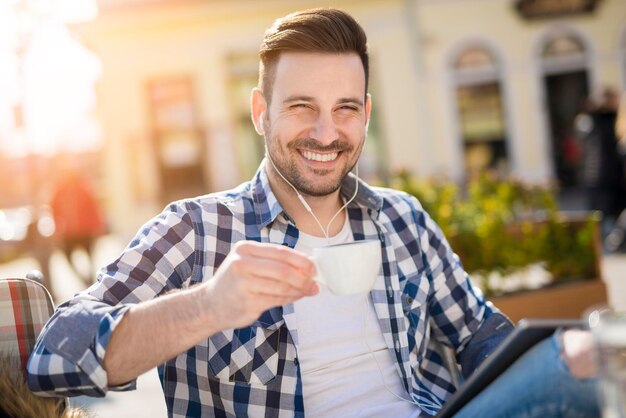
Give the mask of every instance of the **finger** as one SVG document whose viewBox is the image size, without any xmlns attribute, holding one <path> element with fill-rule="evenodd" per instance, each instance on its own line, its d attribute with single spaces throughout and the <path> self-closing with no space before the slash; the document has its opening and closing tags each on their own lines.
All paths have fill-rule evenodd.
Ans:
<svg viewBox="0 0 626 418">
<path fill-rule="evenodd" d="M 272 296 L 277 297 L 282 297 L 286 298 L 304 296 L 308 287 L 302 289 L 298 289 L 285 282 L 270 279 L 261 277 L 255 277 L 246 281 L 247 290 L 256 295 Z"/>
<path fill-rule="evenodd" d="M 243 255 L 249 255 L 257 257 L 278 260 L 289 264 L 307 273 L 311 274 L 315 274 L 315 266 L 310 257 L 303 253 L 282 245 L 270 243 L 260 243 L 253 241 L 245 241 L 245 243 L 240 244 L 238 247 L 238 251 Z"/>
<path fill-rule="evenodd" d="M 255 257 L 246 257 L 245 262 L 241 266 L 242 273 L 248 276 L 269 279 L 281 283 L 293 288 L 301 293 L 306 291 L 310 286 L 313 281 L 313 275 L 306 273 L 290 264 L 280 261 L 270 259 Z"/>
<path fill-rule="evenodd" d="M 254 278 L 250 280 L 250 282 L 255 281 L 254 284 L 248 286 L 248 290 L 255 295 L 260 294 L 300 299 L 300 297 L 307 296 L 314 296 L 320 292 L 320 286 L 316 281 L 312 280 L 307 284 L 301 288 L 295 289 L 287 284 L 274 280 L 262 278 Z"/>
</svg>

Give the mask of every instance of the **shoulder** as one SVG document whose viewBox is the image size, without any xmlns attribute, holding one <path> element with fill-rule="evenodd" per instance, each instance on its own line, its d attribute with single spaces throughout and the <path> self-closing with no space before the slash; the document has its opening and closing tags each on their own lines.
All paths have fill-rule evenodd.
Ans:
<svg viewBox="0 0 626 418">
<path fill-rule="evenodd" d="M 182 199 L 171 203 L 164 209 L 164 212 L 175 213 L 182 216 L 188 216 L 193 220 L 202 218 L 208 215 L 235 215 L 240 212 L 244 213 L 253 200 L 251 195 L 249 181 L 237 187 L 232 189 L 189 198 Z"/>
<path fill-rule="evenodd" d="M 414 196 L 403 191 L 389 188 L 379 187 L 373 187 L 372 189 L 382 200 L 382 212 L 390 215 L 415 218 L 423 217 L 424 210 L 418 199 Z"/>
<path fill-rule="evenodd" d="M 381 220 L 390 224 L 393 230 L 397 231 L 408 229 L 419 235 L 429 236 L 433 235 L 442 236 L 440 228 L 415 196 L 405 192 L 394 189 L 377 187 L 372 189 L 382 198 Z"/>
</svg>

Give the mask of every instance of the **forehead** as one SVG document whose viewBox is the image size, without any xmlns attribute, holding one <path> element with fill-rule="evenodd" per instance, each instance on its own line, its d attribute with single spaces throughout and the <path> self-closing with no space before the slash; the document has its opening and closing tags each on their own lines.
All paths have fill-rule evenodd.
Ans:
<svg viewBox="0 0 626 418">
<path fill-rule="evenodd" d="M 286 52 L 281 54 L 276 65 L 273 87 L 272 98 L 284 97 L 296 94 L 314 97 L 331 95 L 341 97 L 365 97 L 365 73 L 360 57 L 355 53 L 330 53 Z"/>
</svg>

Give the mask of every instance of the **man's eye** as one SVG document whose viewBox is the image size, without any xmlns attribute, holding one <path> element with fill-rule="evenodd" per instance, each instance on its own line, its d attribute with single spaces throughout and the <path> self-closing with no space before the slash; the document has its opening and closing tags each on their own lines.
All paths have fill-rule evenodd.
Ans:
<svg viewBox="0 0 626 418">
<path fill-rule="evenodd" d="M 309 106 L 303 103 L 297 103 L 299 104 L 294 104 L 289 107 L 292 109 L 297 109 L 308 108 Z"/>
<path fill-rule="evenodd" d="M 357 107 L 353 106 L 346 105 L 339 108 L 342 110 L 346 110 L 355 112 L 359 110 Z"/>
</svg>

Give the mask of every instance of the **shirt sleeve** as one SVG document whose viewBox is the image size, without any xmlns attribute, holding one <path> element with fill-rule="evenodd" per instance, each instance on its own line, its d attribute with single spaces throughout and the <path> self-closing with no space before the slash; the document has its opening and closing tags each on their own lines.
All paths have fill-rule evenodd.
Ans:
<svg viewBox="0 0 626 418">
<path fill-rule="evenodd" d="M 130 307 L 126 306 L 115 308 L 93 301 L 86 301 L 74 299 L 71 305 L 59 307 L 42 332 L 45 337 L 39 339 L 31 355 L 27 366 L 29 387 L 35 394 L 47 396 L 65 396 L 84 395 L 100 397 L 105 395 L 108 390 L 130 390 L 135 388 L 135 380 L 123 385 L 112 387 L 108 386 L 106 372 L 103 367 L 104 356 L 109 339 L 115 328 Z M 93 328 L 94 322 L 98 323 L 95 337 L 85 331 Z"/>
<path fill-rule="evenodd" d="M 443 343 L 454 348 L 458 359 L 463 361 L 464 373 L 468 375 L 473 370 L 494 350 L 499 343 L 512 329 L 511 322 L 490 303 L 486 301 L 481 290 L 472 284 L 459 258 L 454 252 L 439 227 L 417 203 L 422 220 L 418 225 L 422 226 L 420 240 L 426 273 L 431 283 L 428 306 L 433 325 L 432 335 Z M 487 320 L 495 313 L 492 320 Z"/>
<path fill-rule="evenodd" d="M 478 329 L 472 336 L 462 350 L 457 355 L 457 360 L 461 368 L 464 377 L 468 378 L 480 365 L 514 329 L 512 322 L 504 315 L 497 311 L 493 311 L 490 315 L 485 318 Z"/>
<path fill-rule="evenodd" d="M 103 362 L 109 340 L 116 327 L 133 304 L 152 299 L 173 289 L 184 287 L 192 276 L 195 267 L 199 265 L 193 223 L 190 215 L 182 204 L 175 204 L 144 226 L 118 259 L 101 270 L 96 284 L 58 307 L 40 334 L 27 366 L 27 380 L 32 391 L 43 396 L 71 396 L 75 395 L 104 396 L 108 390 L 127 390 L 135 388 L 135 380 L 119 386 L 109 386 Z"/>
</svg>

